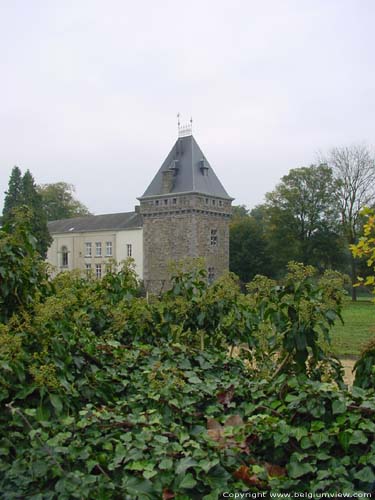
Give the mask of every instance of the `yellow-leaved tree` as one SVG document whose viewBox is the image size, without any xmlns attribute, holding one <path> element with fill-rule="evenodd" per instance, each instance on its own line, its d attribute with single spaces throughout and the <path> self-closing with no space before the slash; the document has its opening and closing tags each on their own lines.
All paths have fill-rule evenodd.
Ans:
<svg viewBox="0 0 375 500">
<path fill-rule="evenodd" d="M 373 272 L 365 279 L 359 278 L 359 283 L 372 288 L 375 295 L 375 210 L 367 208 L 361 213 L 366 217 L 366 221 L 364 225 L 363 234 L 359 241 L 356 245 L 351 245 L 351 250 L 354 257 L 362 257 L 366 258 L 367 264 Z M 354 385 L 361 387 L 365 389 L 371 388 L 375 388 L 375 337 L 373 337 L 365 347 L 359 359 L 354 366 L 355 376 Z"/>
<path fill-rule="evenodd" d="M 369 286 L 373 288 L 373 292 L 375 293 L 375 209 L 366 208 L 362 211 L 362 215 L 366 217 L 366 221 L 363 230 L 363 236 L 360 238 L 358 243 L 350 247 L 354 257 L 365 257 L 367 264 L 374 272 L 366 278 L 358 278 L 361 285 Z"/>
</svg>

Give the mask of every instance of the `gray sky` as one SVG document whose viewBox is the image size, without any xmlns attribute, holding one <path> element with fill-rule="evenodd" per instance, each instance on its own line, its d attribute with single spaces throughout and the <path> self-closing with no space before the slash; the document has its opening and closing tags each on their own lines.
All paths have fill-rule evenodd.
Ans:
<svg viewBox="0 0 375 500">
<path fill-rule="evenodd" d="M 257 205 L 289 169 L 314 163 L 317 151 L 359 142 L 374 145 L 375 117 L 375 0 L 192 0 L 188 1 L 68 0 L 0 0 L 0 193 L 6 190 L 11 168 L 16 164 L 23 170 L 30 169 L 37 183 L 64 181 L 75 185 L 77 197 L 96 214 L 132 210 L 138 196 L 142 194 L 171 148 L 177 136 L 176 113 L 180 111 L 185 122 L 193 116 L 195 137 L 225 187 L 237 204 Z"/>
</svg>

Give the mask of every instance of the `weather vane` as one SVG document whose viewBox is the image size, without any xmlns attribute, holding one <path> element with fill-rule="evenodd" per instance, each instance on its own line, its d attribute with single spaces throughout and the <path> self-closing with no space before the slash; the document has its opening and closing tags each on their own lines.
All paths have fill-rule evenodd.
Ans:
<svg viewBox="0 0 375 500">
<path fill-rule="evenodd" d="M 180 118 L 181 116 L 179 112 L 177 114 L 178 133 L 178 137 L 182 137 L 191 136 L 192 134 L 192 130 L 193 120 L 191 116 L 189 123 L 185 125 L 181 125 Z"/>
</svg>

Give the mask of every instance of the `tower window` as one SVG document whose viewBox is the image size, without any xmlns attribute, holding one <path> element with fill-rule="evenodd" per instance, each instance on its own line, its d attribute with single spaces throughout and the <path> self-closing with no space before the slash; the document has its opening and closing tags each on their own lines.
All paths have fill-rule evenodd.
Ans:
<svg viewBox="0 0 375 500">
<path fill-rule="evenodd" d="M 215 271 L 214 267 L 208 267 L 208 281 L 211 285 L 215 279 Z"/>
<path fill-rule="evenodd" d="M 132 244 L 128 244 L 126 245 L 127 249 L 127 257 L 132 257 Z"/>
<path fill-rule="evenodd" d="M 90 242 L 86 242 L 85 245 L 85 257 L 92 257 L 92 243 Z"/>
<path fill-rule="evenodd" d="M 102 243 L 100 242 L 96 242 L 96 257 L 101 257 L 102 255 Z"/>
<path fill-rule="evenodd" d="M 218 229 L 211 229 L 210 238 L 210 239 L 211 246 L 217 246 L 218 239 L 217 230 Z"/>
<path fill-rule="evenodd" d="M 61 250 L 62 256 L 62 267 L 68 267 L 68 250 L 66 246 L 63 246 Z"/>
</svg>

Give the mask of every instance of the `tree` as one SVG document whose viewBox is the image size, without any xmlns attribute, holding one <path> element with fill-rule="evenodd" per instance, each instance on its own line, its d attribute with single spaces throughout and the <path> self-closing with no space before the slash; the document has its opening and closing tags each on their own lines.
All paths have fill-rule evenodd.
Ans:
<svg viewBox="0 0 375 500">
<path fill-rule="evenodd" d="M 335 148 L 331 150 L 325 161 L 331 167 L 335 177 L 337 180 L 335 194 L 335 199 L 341 216 L 342 230 L 344 237 L 349 245 L 354 245 L 357 240 L 360 227 L 360 214 L 362 209 L 366 206 L 371 206 L 375 201 L 375 159 L 373 155 L 366 146 L 360 145 L 355 146 Z M 357 278 L 357 264 L 354 256 L 352 253 L 350 258 L 351 266 L 350 272 L 353 285 Z M 352 300 L 356 300 L 356 289 L 352 286 Z"/>
<path fill-rule="evenodd" d="M 19 207 L 23 203 L 22 196 L 22 173 L 18 166 L 14 166 L 11 173 L 8 186 L 8 191 L 5 192 L 6 196 L 5 196 L 3 212 L 2 224 L 7 224 L 12 218 L 12 211 L 15 207 Z"/>
<path fill-rule="evenodd" d="M 41 195 L 43 206 L 47 214 L 48 221 L 75 217 L 91 215 L 87 207 L 74 197 L 75 189 L 73 185 L 63 182 L 56 182 L 58 183 L 46 184 L 37 186 L 37 192 Z"/>
<path fill-rule="evenodd" d="M 275 262 L 275 266 L 280 269 L 284 267 L 288 261 L 295 260 L 316 266 L 321 270 L 337 266 L 344 259 L 342 242 L 340 238 L 338 222 L 338 209 L 335 200 L 335 195 L 337 187 L 332 171 L 327 165 L 312 166 L 293 169 L 284 177 L 274 191 L 266 194 L 266 203 L 263 207 L 263 213 L 268 219 L 267 223 L 270 245 Z"/>
<path fill-rule="evenodd" d="M 14 207 L 12 214 L 12 221 L 4 225 L 0 232 L 0 323 L 6 323 L 14 313 L 32 309 L 39 299 L 46 295 L 49 289 L 47 267 L 36 247 L 38 242 L 31 232 L 32 211 L 26 207 Z"/>
<path fill-rule="evenodd" d="M 239 276 L 243 283 L 248 283 L 252 278 L 258 274 L 262 274 L 268 276 L 272 275 L 272 271 L 271 256 L 269 255 L 264 227 L 251 215 L 248 212 L 244 206 L 239 207 L 234 207 L 237 214 L 234 216 L 230 226 L 230 270 Z"/>
<path fill-rule="evenodd" d="M 34 235 L 37 240 L 37 249 L 44 258 L 46 256 L 48 248 L 52 241 L 52 239 L 49 233 L 47 225 L 47 216 L 43 206 L 42 199 L 37 191 L 35 182 L 33 177 L 29 170 L 27 170 L 22 179 L 22 193 L 23 203 L 32 210 L 32 217 L 30 222 L 32 234 Z"/>
<path fill-rule="evenodd" d="M 45 257 L 49 246 L 53 240 L 48 231 L 46 214 L 43 208 L 41 196 L 37 193 L 35 183 L 32 175 L 28 169 L 22 178 L 21 170 L 15 166 L 12 171 L 9 183 L 9 187 L 6 196 L 3 213 L 3 221 L 4 225 L 9 224 L 11 228 L 16 218 L 16 208 L 26 206 L 31 210 L 30 227 L 31 232 L 36 239 L 36 247 L 42 257 Z"/>
<path fill-rule="evenodd" d="M 354 257 L 361 257 L 366 259 L 367 266 L 370 270 L 370 274 L 364 279 L 359 277 L 359 281 L 365 285 L 373 288 L 375 294 L 375 210 L 366 208 L 362 212 L 366 219 L 363 229 L 363 235 L 359 239 L 358 243 L 350 246 Z"/>
</svg>

